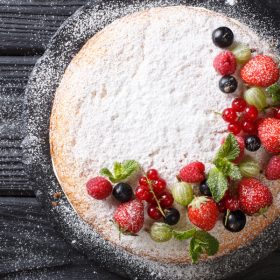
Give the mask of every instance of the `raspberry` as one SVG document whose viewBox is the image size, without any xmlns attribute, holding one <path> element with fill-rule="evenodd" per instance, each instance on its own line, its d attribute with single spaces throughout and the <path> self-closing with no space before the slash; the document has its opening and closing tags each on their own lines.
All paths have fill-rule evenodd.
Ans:
<svg viewBox="0 0 280 280">
<path fill-rule="evenodd" d="M 242 80 L 246 83 L 252 86 L 265 87 L 267 87 L 277 82 L 279 78 L 279 70 L 278 66 L 272 58 L 268 56 L 262 55 L 258 55 L 253 58 L 247 63 L 244 65 L 240 72 Z"/>
<path fill-rule="evenodd" d="M 218 54 L 214 60 L 213 65 L 216 71 L 220 74 L 224 76 L 226 75 L 230 75 L 234 73 L 236 69 L 236 59 L 232 52 L 231 52 L 227 50 L 222 52 L 219 55 Z"/>
<path fill-rule="evenodd" d="M 86 187 L 89 195 L 98 200 L 102 200 L 106 198 L 111 194 L 112 190 L 112 184 L 106 179 L 102 177 L 98 176 L 91 179 L 86 183 Z"/>
<path fill-rule="evenodd" d="M 182 168 L 179 173 L 179 178 L 183 181 L 187 182 L 188 183 L 199 183 L 205 180 L 205 175 L 204 170 L 205 172 L 205 168 L 204 164 L 198 161 L 197 161 L 189 164 Z"/>
<path fill-rule="evenodd" d="M 273 156 L 268 163 L 268 164 L 265 170 L 265 175 L 268 180 L 276 180 L 280 179 L 280 156 Z"/>
</svg>

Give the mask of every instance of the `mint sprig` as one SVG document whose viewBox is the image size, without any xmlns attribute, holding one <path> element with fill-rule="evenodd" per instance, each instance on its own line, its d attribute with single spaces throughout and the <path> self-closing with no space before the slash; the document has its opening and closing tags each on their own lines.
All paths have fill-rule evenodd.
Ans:
<svg viewBox="0 0 280 280">
<path fill-rule="evenodd" d="M 267 93 L 271 96 L 271 98 L 273 105 L 279 105 L 280 103 L 280 85 L 277 83 L 276 83 L 272 85 L 266 89 Z"/>
<path fill-rule="evenodd" d="M 100 174 L 103 176 L 107 177 L 112 183 L 117 183 L 121 181 L 126 179 L 132 175 L 140 166 L 138 162 L 134 160 L 127 160 L 121 163 L 119 162 L 115 162 L 113 168 L 113 172 L 112 172 L 107 168 L 103 168 L 100 170 Z"/>
<path fill-rule="evenodd" d="M 208 175 L 207 182 L 213 197 L 215 201 L 219 202 L 223 198 L 225 193 L 228 188 L 228 182 L 227 177 L 229 177 L 233 180 L 238 180 L 242 178 L 241 173 L 238 166 L 232 162 L 240 155 L 240 150 L 238 142 L 233 134 L 229 134 L 226 139 L 223 145 L 221 146 L 216 155 L 213 162 L 215 166 L 210 171 Z"/>
<path fill-rule="evenodd" d="M 225 193 L 228 188 L 228 182 L 226 176 L 222 173 L 224 172 L 220 171 L 217 167 L 215 167 L 211 169 L 208 175 L 207 183 L 211 192 L 212 196 L 214 199 L 214 200 L 218 202 L 219 201 L 223 198 Z"/>
<path fill-rule="evenodd" d="M 240 152 L 239 144 L 233 134 L 230 133 L 225 140 L 225 141 L 218 151 L 217 153 L 214 161 L 221 159 L 226 159 L 230 161 L 235 160 L 238 156 Z"/>
<path fill-rule="evenodd" d="M 197 228 L 193 228 L 185 231 L 181 231 L 173 230 L 173 237 L 178 240 L 184 240 L 192 238 L 191 239 L 189 249 L 189 253 L 191 257 L 193 263 L 196 263 L 202 253 L 206 253 L 209 257 L 217 253 L 219 249 L 219 244 L 218 240 L 207 232 L 205 231 L 195 229 Z"/>
</svg>

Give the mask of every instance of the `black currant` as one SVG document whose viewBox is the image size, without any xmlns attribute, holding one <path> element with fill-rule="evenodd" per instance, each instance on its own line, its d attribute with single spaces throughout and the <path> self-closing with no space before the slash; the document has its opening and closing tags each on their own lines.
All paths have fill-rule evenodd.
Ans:
<svg viewBox="0 0 280 280">
<path fill-rule="evenodd" d="M 245 227 L 246 223 L 246 216 L 242 211 L 238 210 L 236 211 L 230 212 L 229 214 L 224 216 L 224 218 L 223 223 L 226 229 L 232 232 L 238 232 L 242 230 Z"/>
<path fill-rule="evenodd" d="M 219 87 L 221 91 L 228 94 L 228 93 L 232 93 L 237 89 L 238 83 L 235 77 L 233 76 L 227 75 L 222 77 L 219 82 Z"/>
<path fill-rule="evenodd" d="M 254 152 L 258 150 L 261 146 L 261 141 L 258 136 L 254 135 L 250 135 L 245 137 L 245 148 L 249 151 Z"/>
<path fill-rule="evenodd" d="M 227 27 L 219 27 L 213 31 L 212 36 L 213 43 L 217 46 L 221 48 L 226 48 L 230 46 L 233 42 L 234 38 L 234 34 L 233 34 L 232 30 Z"/>
<path fill-rule="evenodd" d="M 131 199 L 133 195 L 133 191 L 130 185 L 126 183 L 121 183 L 123 182 L 119 183 L 114 186 L 112 194 L 118 201 L 123 202 L 127 202 Z"/>
<path fill-rule="evenodd" d="M 207 196 L 212 196 L 211 192 L 207 183 L 205 179 L 200 185 L 199 188 L 201 194 Z"/>
<path fill-rule="evenodd" d="M 164 221 L 166 224 L 173 225 L 177 224 L 180 218 L 180 214 L 178 210 L 174 208 L 167 208 L 169 209 L 165 209 L 164 212 L 165 214 Z"/>
</svg>

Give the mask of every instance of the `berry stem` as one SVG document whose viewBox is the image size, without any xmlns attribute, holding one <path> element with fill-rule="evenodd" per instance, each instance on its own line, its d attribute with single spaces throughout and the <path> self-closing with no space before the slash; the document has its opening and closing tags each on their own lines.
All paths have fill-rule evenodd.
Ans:
<svg viewBox="0 0 280 280">
<path fill-rule="evenodd" d="M 152 183 L 150 179 L 149 181 L 148 177 L 147 180 L 149 187 L 151 193 L 152 193 L 155 200 L 157 204 L 157 206 L 159 210 L 163 216 L 164 218 L 165 216 L 165 214 L 160 205 L 160 203 L 156 196 L 152 187 Z"/>
</svg>

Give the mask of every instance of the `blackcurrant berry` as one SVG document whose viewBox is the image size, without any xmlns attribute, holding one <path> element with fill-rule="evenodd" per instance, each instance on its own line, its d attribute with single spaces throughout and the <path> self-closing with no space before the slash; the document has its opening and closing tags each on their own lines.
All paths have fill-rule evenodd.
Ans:
<svg viewBox="0 0 280 280">
<path fill-rule="evenodd" d="M 223 223 L 226 229 L 232 232 L 238 232 L 242 230 L 245 226 L 246 222 L 246 217 L 244 213 L 242 211 L 238 210 L 236 211 L 230 212 L 229 214 L 224 216 L 224 218 Z"/>
<path fill-rule="evenodd" d="M 113 195 L 118 201 L 123 202 L 127 202 L 131 199 L 133 195 L 133 191 L 130 185 L 126 183 L 121 183 L 123 182 L 116 184 L 113 189 Z"/>
<path fill-rule="evenodd" d="M 238 83 L 234 76 L 227 75 L 222 77 L 219 82 L 219 87 L 221 91 L 228 94 L 228 93 L 232 93 L 237 89 Z"/>
<path fill-rule="evenodd" d="M 249 151 L 254 152 L 258 150 L 261 146 L 261 141 L 258 136 L 254 135 L 250 135 L 245 137 L 245 148 Z"/>
<path fill-rule="evenodd" d="M 173 225 L 177 224 L 180 218 L 180 213 L 177 209 L 173 208 L 167 208 L 169 209 L 165 209 L 164 212 L 165 214 L 164 221 L 166 224 Z"/>
<path fill-rule="evenodd" d="M 211 192 L 207 183 L 205 179 L 200 185 L 199 188 L 201 194 L 207 196 L 212 196 Z"/>
<path fill-rule="evenodd" d="M 217 46 L 221 48 L 226 48 L 230 46 L 233 42 L 234 38 L 234 34 L 233 34 L 232 30 L 227 27 L 219 27 L 213 31 L 212 36 L 213 43 Z"/>
</svg>

